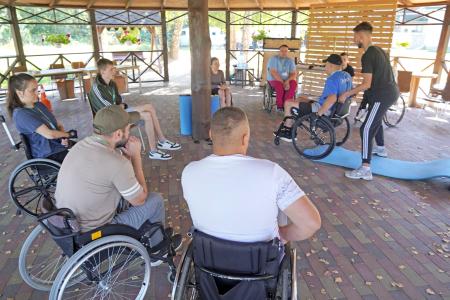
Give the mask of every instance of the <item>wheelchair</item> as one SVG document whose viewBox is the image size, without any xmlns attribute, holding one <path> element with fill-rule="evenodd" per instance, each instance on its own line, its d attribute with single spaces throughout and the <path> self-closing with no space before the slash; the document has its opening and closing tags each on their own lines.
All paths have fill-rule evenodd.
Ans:
<svg viewBox="0 0 450 300">
<path fill-rule="evenodd" d="M 332 108 L 329 116 L 323 116 L 319 117 L 316 113 L 313 113 L 301 116 L 298 108 L 294 107 L 291 110 L 292 116 L 288 116 L 284 118 L 275 134 L 274 143 L 280 145 L 280 134 L 285 128 L 285 122 L 288 120 L 294 120 L 291 130 L 291 137 L 293 145 L 297 152 L 303 157 L 314 160 L 321 159 L 327 156 L 333 151 L 334 147 L 343 145 L 348 139 L 351 133 L 350 123 L 348 119 L 350 113 L 351 97 L 343 103 L 336 103 Z"/>
<path fill-rule="evenodd" d="M 274 106 L 276 106 L 276 94 L 275 89 L 273 89 L 269 82 L 270 81 L 267 81 L 264 87 L 263 104 L 263 108 L 266 112 L 271 113 L 273 109 Z"/>
<path fill-rule="evenodd" d="M 138 230 L 123 224 L 108 224 L 87 232 L 82 232 L 73 212 L 68 208 L 55 209 L 54 193 L 60 164 L 49 159 L 33 159 L 24 162 L 15 168 L 9 179 L 9 190 L 11 198 L 19 210 L 36 219 L 39 224 L 28 236 L 21 249 L 19 257 L 19 272 L 26 283 L 37 290 L 50 291 L 50 299 L 82 298 L 88 296 L 95 298 L 119 297 L 143 299 L 149 286 L 151 259 L 160 260 L 169 265 L 168 279 L 172 282 L 175 278 L 175 266 L 172 260 L 176 253 L 169 235 L 160 223 L 147 223 Z M 163 241 L 157 245 L 150 245 L 150 239 L 157 231 L 163 235 Z M 168 252 L 160 250 L 168 248 Z"/>
<path fill-rule="evenodd" d="M 283 246 L 278 239 L 267 242 L 243 243 L 224 240 L 211 236 L 199 231 L 195 231 L 189 236 L 191 237 L 178 265 L 177 271 L 171 295 L 171 300 L 192 299 L 224 300 L 233 299 L 273 299 L 292 300 L 297 299 L 296 259 L 296 249 L 287 245 Z"/>
<path fill-rule="evenodd" d="M 386 126 L 391 128 L 396 126 L 400 123 L 404 116 L 406 112 L 406 102 L 402 94 L 400 94 L 398 99 L 390 106 L 383 117 L 383 122 Z M 367 112 L 366 110 L 368 106 L 368 102 L 367 95 L 364 93 L 363 99 L 359 106 L 354 119 L 354 123 L 363 122 L 366 115 L 363 111 Z"/>
</svg>

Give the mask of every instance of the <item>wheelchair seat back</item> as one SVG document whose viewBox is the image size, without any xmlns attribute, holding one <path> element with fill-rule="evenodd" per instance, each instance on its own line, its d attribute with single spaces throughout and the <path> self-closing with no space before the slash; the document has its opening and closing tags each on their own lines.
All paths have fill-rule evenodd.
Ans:
<svg viewBox="0 0 450 300">
<path fill-rule="evenodd" d="M 28 139 L 26 135 L 21 133 L 20 132 L 20 137 L 22 144 L 24 148 L 25 154 L 28 160 L 33 159 L 32 153 L 31 151 L 31 147 Z"/>
<path fill-rule="evenodd" d="M 272 299 L 275 295 L 276 291 L 277 277 L 279 270 L 281 260 L 284 253 L 283 247 L 277 239 L 269 242 L 243 243 L 230 241 L 219 239 L 201 232 L 195 231 L 193 237 L 193 255 L 196 280 L 200 288 L 200 295 L 202 299 L 220 300 L 233 299 Z"/>
</svg>

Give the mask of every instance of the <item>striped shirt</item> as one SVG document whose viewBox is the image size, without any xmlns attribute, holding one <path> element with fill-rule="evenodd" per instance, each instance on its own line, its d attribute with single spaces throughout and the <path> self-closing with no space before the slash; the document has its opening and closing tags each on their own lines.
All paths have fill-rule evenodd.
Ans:
<svg viewBox="0 0 450 300">
<path fill-rule="evenodd" d="M 114 104 L 118 105 L 122 103 L 122 98 L 118 91 L 116 83 L 112 79 L 107 86 L 100 74 L 98 74 L 92 87 L 89 93 L 89 99 L 93 113 L 95 114 L 99 110 L 107 106 Z"/>
</svg>

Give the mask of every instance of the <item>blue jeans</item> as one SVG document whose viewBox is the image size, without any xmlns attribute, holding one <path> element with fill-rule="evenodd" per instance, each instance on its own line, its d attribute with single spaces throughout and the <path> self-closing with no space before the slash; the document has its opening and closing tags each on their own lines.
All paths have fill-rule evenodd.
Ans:
<svg viewBox="0 0 450 300">
<path fill-rule="evenodd" d="M 164 227 L 165 217 L 165 210 L 164 206 L 163 199 L 159 193 L 155 193 L 151 192 L 153 193 L 149 193 L 148 197 L 143 205 L 137 206 L 131 206 L 127 209 L 117 214 L 110 223 L 117 224 L 124 224 L 132 227 L 138 229 L 147 221 L 153 223 L 160 222 Z M 162 241 L 163 237 L 161 232 L 157 231 L 150 239 L 150 244 L 153 246 L 157 244 Z"/>
</svg>

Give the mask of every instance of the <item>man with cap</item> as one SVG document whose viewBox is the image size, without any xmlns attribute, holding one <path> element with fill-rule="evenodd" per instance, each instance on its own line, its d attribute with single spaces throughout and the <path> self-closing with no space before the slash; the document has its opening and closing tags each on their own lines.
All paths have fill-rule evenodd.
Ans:
<svg viewBox="0 0 450 300">
<path fill-rule="evenodd" d="M 55 196 L 57 208 L 70 208 L 77 218 L 83 233 L 109 223 L 124 224 L 140 230 L 146 221 L 153 223 L 160 222 L 164 223 L 165 217 L 165 209 L 161 195 L 156 193 L 149 193 L 144 175 L 141 157 L 141 144 L 139 139 L 129 135 L 130 127 L 140 119 L 137 112 L 128 113 L 120 105 L 110 105 L 98 111 L 94 119 L 94 134 L 77 143 L 66 157 L 59 172 Z M 150 241 L 153 246 L 162 241 L 162 234 L 151 236 Z M 175 249 L 181 245 L 181 236 L 177 235 L 172 237 Z M 118 205 L 124 203 L 124 207 L 132 204 L 128 209 L 118 212 Z M 152 262 L 157 265 L 162 262 Z M 171 229 L 166 231 L 172 233 Z"/>
<path fill-rule="evenodd" d="M 303 116 L 315 112 L 318 116 L 327 115 L 329 114 L 332 107 L 337 102 L 340 95 L 352 89 L 352 77 L 346 72 L 342 71 L 342 59 L 340 55 L 336 54 L 331 54 L 328 58 L 324 59 L 325 67 L 325 72 L 328 76 L 326 80 L 322 94 L 318 100 L 318 101 L 313 100 L 305 96 L 301 96 L 296 99 L 296 101 L 285 102 L 285 108 L 284 110 L 285 116 L 291 116 L 291 107 L 298 107 L 300 116 Z M 280 137 L 281 140 L 289 142 L 291 141 L 291 128 L 294 120 L 287 120 L 285 123 L 285 127 L 282 131 Z M 342 102 L 346 102 L 343 98 Z"/>
</svg>

